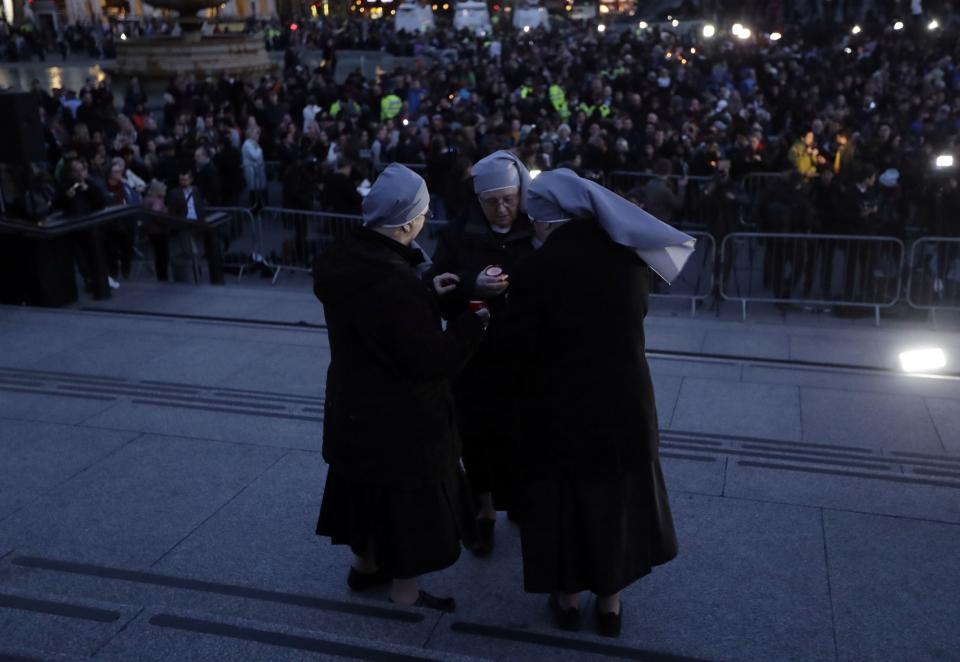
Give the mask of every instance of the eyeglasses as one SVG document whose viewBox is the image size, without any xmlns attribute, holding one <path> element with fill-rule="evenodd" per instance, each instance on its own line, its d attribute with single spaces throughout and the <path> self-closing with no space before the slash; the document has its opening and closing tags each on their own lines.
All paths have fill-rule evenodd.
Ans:
<svg viewBox="0 0 960 662">
<path fill-rule="evenodd" d="M 518 204 L 519 198 L 517 194 L 513 194 L 500 197 L 480 198 L 480 203 L 482 207 L 489 209 L 497 209 L 501 204 L 508 209 L 513 207 Z"/>
</svg>

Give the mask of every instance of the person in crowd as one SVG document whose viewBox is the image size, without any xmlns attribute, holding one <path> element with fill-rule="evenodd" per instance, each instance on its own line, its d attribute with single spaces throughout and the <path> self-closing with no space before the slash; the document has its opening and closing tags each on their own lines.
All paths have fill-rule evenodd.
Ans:
<svg viewBox="0 0 960 662">
<path fill-rule="evenodd" d="M 643 196 L 643 207 L 650 214 L 659 220 L 671 225 L 676 223 L 678 214 L 683 206 L 688 180 L 686 176 L 677 181 L 677 192 L 672 189 L 669 178 L 672 168 L 670 161 L 662 157 L 653 165 L 654 178 L 646 185 Z"/>
<path fill-rule="evenodd" d="M 258 210 L 267 204 L 267 177 L 263 150 L 259 143 L 261 132 L 258 126 L 254 125 L 247 130 L 247 136 L 242 148 L 242 160 L 245 182 L 250 195 L 250 206 Z"/>
<path fill-rule="evenodd" d="M 517 156 L 502 149 L 479 161 L 472 168 L 474 201 L 460 222 L 441 234 L 434 256 L 433 273 L 451 272 L 457 276 L 456 286 L 441 299 L 444 313 L 449 320 L 463 313 L 471 300 L 482 300 L 495 317 L 504 306 L 511 270 L 534 250 L 533 236 L 521 206 L 522 195 L 531 180 L 527 169 Z M 454 382 L 457 416 L 464 449 L 464 464 L 472 487 L 479 496 L 478 528 L 479 538 L 470 551 L 482 558 L 493 550 L 497 505 L 501 510 L 508 509 L 510 487 L 509 432 L 496 412 L 507 406 L 502 400 L 504 374 L 484 345 Z"/>
<path fill-rule="evenodd" d="M 618 636 L 622 621 L 620 591 L 676 555 L 678 547 L 658 453 L 658 426 L 653 385 L 644 352 L 644 322 L 651 269 L 668 281 L 675 278 L 693 250 L 694 240 L 597 184 L 564 169 L 546 172 L 531 182 L 524 197 L 524 207 L 543 246 L 520 264 L 513 274 L 505 319 L 494 338 L 497 348 L 511 358 L 514 372 L 508 382 L 514 407 L 520 476 L 519 505 L 525 591 L 550 594 L 549 604 L 559 629 L 579 629 L 581 592 L 596 594 L 596 632 L 606 636 Z"/>
<path fill-rule="evenodd" d="M 808 128 L 791 147 L 788 156 L 791 163 L 796 171 L 804 178 L 812 178 L 817 176 L 819 168 L 826 163 L 826 159 L 820 154 L 815 142 L 815 133 Z"/>
<path fill-rule="evenodd" d="M 66 176 L 57 193 L 55 205 L 68 218 L 84 217 L 101 210 L 108 205 L 108 197 L 101 184 L 90 176 L 85 162 L 79 158 L 74 158 L 66 164 Z M 85 284 L 85 289 L 98 297 L 109 297 L 109 276 L 106 269 L 105 246 L 103 234 L 99 228 L 95 227 L 90 230 L 78 233 L 75 257 L 77 267 Z"/>
<path fill-rule="evenodd" d="M 211 158 L 209 148 L 200 145 L 194 152 L 194 158 L 197 186 L 206 205 L 215 206 L 222 204 L 221 185 L 221 179 L 220 174 Z"/>
<path fill-rule="evenodd" d="M 316 533 L 351 548 L 355 556 L 347 577 L 348 586 L 357 592 L 389 583 L 391 601 L 449 612 L 455 609 L 455 599 L 435 596 L 419 588 L 418 576 L 450 566 L 459 558 L 461 543 L 473 524 L 464 477 L 459 467 L 459 447 L 449 382 L 472 356 L 482 339 L 488 313 L 465 311 L 443 330 L 434 295 L 417 273 L 426 258 L 414 242 L 426 222 L 430 197 L 423 178 L 397 163 L 386 168 L 363 201 L 363 225 L 333 250 L 319 255 L 314 268 L 314 292 L 323 305 L 330 336 L 331 360 L 327 375 L 322 455 L 328 467 Z M 439 274 L 434 285 L 440 292 L 449 286 L 450 274 Z"/>
<path fill-rule="evenodd" d="M 202 241 L 209 256 L 211 236 L 207 231 L 201 234 L 185 229 L 174 229 L 164 228 L 153 238 L 155 254 L 166 254 L 175 265 L 189 264 L 192 278 L 197 283 L 200 278 L 200 267 L 199 260 L 201 256 L 200 243 Z M 200 227 L 206 221 L 206 205 L 201 191 L 193 182 L 193 168 L 186 163 L 179 170 L 178 185 L 168 191 L 166 202 L 169 214 L 194 222 Z M 174 270 L 174 280 L 186 280 L 189 278 L 178 270 Z M 176 249 L 176 253 L 171 255 L 171 242 Z"/>
<path fill-rule="evenodd" d="M 120 278 L 129 279 L 136 237 L 136 221 L 121 219 L 112 223 L 104 229 L 107 251 L 109 282 L 112 289 L 118 289 Z M 142 201 L 140 194 L 128 184 L 125 178 L 127 168 L 123 157 L 115 157 L 111 161 L 108 175 L 105 184 L 109 204 L 119 206 L 140 205 Z"/>
</svg>

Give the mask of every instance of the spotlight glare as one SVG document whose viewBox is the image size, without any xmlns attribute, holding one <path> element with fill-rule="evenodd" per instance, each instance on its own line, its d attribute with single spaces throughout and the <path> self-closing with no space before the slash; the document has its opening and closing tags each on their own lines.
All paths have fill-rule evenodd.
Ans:
<svg viewBox="0 0 960 662">
<path fill-rule="evenodd" d="M 735 23 L 732 27 L 731 32 L 736 36 L 738 36 L 741 31 L 743 30 L 743 26 L 739 23 Z"/>
<path fill-rule="evenodd" d="M 602 24 L 601 24 L 597 26 L 597 31 L 601 33 L 602 33 L 606 30 L 606 26 Z"/>
<path fill-rule="evenodd" d="M 770 34 L 770 40 L 773 41 L 778 41 L 782 38 L 782 34 L 778 32 L 774 32 Z"/>
<path fill-rule="evenodd" d="M 712 38 L 715 34 L 716 30 L 714 25 L 710 24 L 703 25 L 702 33 L 705 38 Z"/>
<path fill-rule="evenodd" d="M 673 19 L 671 23 L 672 27 L 678 27 L 679 25 L 679 20 L 675 19 Z"/>
<path fill-rule="evenodd" d="M 648 28 L 648 23 L 645 21 L 640 21 L 638 25 L 639 28 L 644 30 Z"/>
<path fill-rule="evenodd" d="M 845 53 L 848 54 L 852 54 L 852 49 L 848 47 L 847 46 L 844 50 Z"/>
<path fill-rule="evenodd" d="M 736 35 L 742 40 L 749 39 L 752 33 L 750 29 L 746 28 L 741 28 L 740 32 Z"/>
<path fill-rule="evenodd" d="M 893 29 L 896 31 L 902 30 L 905 24 L 901 21 L 896 21 L 893 26 Z"/>
<path fill-rule="evenodd" d="M 858 25 L 854 25 L 851 31 L 851 33 L 855 35 L 860 34 L 862 30 L 860 26 Z"/>
<path fill-rule="evenodd" d="M 936 167 L 941 168 L 948 168 L 954 166 L 954 159 L 952 155 L 937 155 L 935 163 Z"/>
<path fill-rule="evenodd" d="M 530 31 L 530 27 L 529 25 L 525 25 L 524 27 L 523 25 L 523 32 L 527 33 Z"/>
<path fill-rule="evenodd" d="M 946 356 L 941 348 L 923 348 L 921 349 L 910 350 L 899 353 L 899 358 L 902 370 L 909 373 L 927 372 L 944 368 L 947 364 Z"/>
</svg>

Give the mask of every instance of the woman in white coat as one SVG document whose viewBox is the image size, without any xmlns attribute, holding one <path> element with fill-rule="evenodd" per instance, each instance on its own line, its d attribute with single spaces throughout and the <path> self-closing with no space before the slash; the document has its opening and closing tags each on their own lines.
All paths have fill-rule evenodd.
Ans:
<svg viewBox="0 0 960 662">
<path fill-rule="evenodd" d="M 266 204 L 267 196 L 267 178 L 263 151 L 259 144 L 260 128 L 255 126 L 248 129 L 247 137 L 242 146 L 242 163 L 245 181 L 250 195 L 250 206 L 258 210 Z"/>
</svg>

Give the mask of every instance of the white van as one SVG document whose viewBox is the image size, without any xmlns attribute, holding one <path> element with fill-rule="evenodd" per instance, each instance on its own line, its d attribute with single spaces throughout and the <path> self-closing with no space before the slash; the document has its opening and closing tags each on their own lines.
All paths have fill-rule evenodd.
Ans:
<svg viewBox="0 0 960 662">
<path fill-rule="evenodd" d="M 474 0 L 459 2 L 455 3 L 453 25 L 456 30 L 468 29 L 476 33 L 489 34 L 492 30 L 492 26 L 489 11 L 486 2 Z"/>
<path fill-rule="evenodd" d="M 398 7 L 395 19 L 395 30 L 398 32 L 403 31 L 408 33 L 423 32 L 433 29 L 434 25 L 434 19 L 433 12 L 430 5 L 420 5 L 414 0 L 409 0 Z"/>
<path fill-rule="evenodd" d="M 548 12 L 545 7 L 539 6 L 535 3 L 523 3 L 517 5 L 513 12 L 513 26 L 520 31 L 526 28 L 533 30 L 539 27 L 549 30 L 550 28 Z"/>
</svg>

